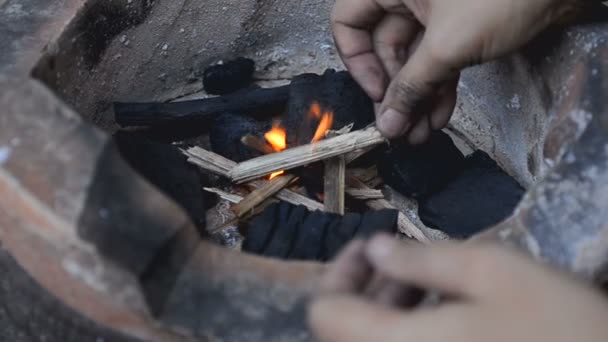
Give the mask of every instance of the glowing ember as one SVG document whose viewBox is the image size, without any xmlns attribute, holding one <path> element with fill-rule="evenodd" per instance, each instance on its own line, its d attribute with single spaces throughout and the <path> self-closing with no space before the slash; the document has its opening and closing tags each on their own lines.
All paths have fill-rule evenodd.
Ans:
<svg viewBox="0 0 608 342">
<path fill-rule="evenodd" d="M 313 102 L 309 111 L 309 115 L 313 116 L 315 118 L 320 119 L 321 117 L 321 108 L 319 103 L 315 102 Z"/>
<path fill-rule="evenodd" d="M 265 134 L 265 138 L 275 151 L 278 152 L 285 150 L 287 148 L 286 133 L 285 129 L 280 126 L 279 124 L 275 124 L 270 131 Z"/>
<path fill-rule="evenodd" d="M 272 173 L 269 177 L 268 179 L 271 180 L 275 178 L 284 174 L 286 172 L 282 171 L 277 171 L 279 172 Z"/>
</svg>

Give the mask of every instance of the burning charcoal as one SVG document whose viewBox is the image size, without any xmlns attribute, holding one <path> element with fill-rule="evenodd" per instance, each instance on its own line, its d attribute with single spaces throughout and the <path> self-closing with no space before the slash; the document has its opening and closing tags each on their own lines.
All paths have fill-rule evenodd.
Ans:
<svg viewBox="0 0 608 342">
<path fill-rule="evenodd" d="M 384 209 L 385 210 L 373 211 L 368 211 L 363 215 L 359 229 L 357 233 L 357 237 L 368 238 L 377 233 L 394 233 L 397 229 L 398 212 L 396 210 Z"/>
<path fill-rule="evenodd" d="M 208 68 L 204 71 L 203 78 L 203 84 L 206 92 L 210 94 L 219 95 L 223 95 L 231 93 L 248 86 L 252 83 L 255 69 L 255 63 L 253 60 L 245 58 L 238 58 L 238 59 L 221 64 L 215 65 Z"/>
<path fill-rule="evenodd" d="M 259 254 L 263 254 L 264 250 L 272 238 L 272 234 L 274 233 L 274 228 L 282 223 L 277 221 L 276 219 L 279 207 L 277 204 L 272 204 L 259 216 L 251 223 L 248 229 L 247 238 L 246 238 L 243 246 L 243 250 L 253 253 Z"/>
<path fill-rule="evenodd" d="M 203 191 L 203 187 L 208 185 L 199 173 L 197 169 L 187 162 L 185 157 L 177 147 L 153 142 L 147 140 L 137 133 L 118 132 L 113 138 L 123 158 L 138 172 L 151 183 L 184 208 L 201 232 L 205 230 L 205 205 L 210 202 Z"/>
<path fill-rule="evenodd" d="M 323 75 L 307 74 L 297 76 L 292 81 L 287 113 L 282 123 L 288 131 L 288 145 L 295 146 L 310 143 L 315 135 L 323 113 L 333 112 L 333 129 L 339 129 L 354 122 L 354 130 L 361 129 L 373 122 L 375 117 L 373 102 L 347 72 L 337 72 L 328 69 Z"/>
<path fill-rule="evenodd" d="M 335 215 L 318 211 L 310 213 L 301 225 L 296 238 L 295 244 L 289 256 L 290 259 L 299 260 L 321 260 L 323 249 L 323 241 L 324 241 L 327 228 L 335 217 Z"/>
<path fill-rule="evenodd" d="M 525 191 L 518 182 L 506 173 L 483 151 L 477 151 L 465 160 L 464 171 L 444 189 L 438 193 L 419 201 L 419 216 L 427 226 L 441 230 L 456 238 L 467 238 L 507 218 L 513 211 L 523 196 Z"/>
<path fill-rule="evenodd" d="M 301 206 L 296 206 L 286 203 L 273 205 L 265 210 L 263 214 L 254 219 L 250 225 L 243 249 L 248 252 L 286 259 L 318 261 L 324 261 L 333 258 L 347 244 L 356 236 L 368 237 L 377 232 L 396 232 L 396 225 L 398 212 L 394 210 L 371 211 L 362 215 L 357 213 L 349 213 L 343 216 L 318 211 L 312 212 Z"/>
<path fill-rule="evenodd" d="M 264 140 L 264 133 L 270 129 L 270 123 L 257 121 L 248 117 L 232 114 L 223 114 L 216 119 L 210 132 L 210 136 L 211 147 L 213 151 L 233 161 L 240 162 L 260 156 L 262 154 L 243 145 L 241 141 L 242 137 L 249 134 Z"/>
<path fill-rule="evenodd" d="M 455 145 L 449 135 L 443 132 L 436 132 L 426 144 L 418 146 L 412 146 L 405 143 L 394 144 L 382 154 L 379 164 L 379 171 L 385 183 L 406 196 L 417 198 L 425 197 L 442 189 L 447 183 L 453 179 L 462 171 L 465 159 L 463 154 Z"/>
<path fill-rule="evenodd" d="M 285 216 L 284 212 L 288 212 L 288 217 L 278 222 L 285 222 L 276 229 L 275 234 L 267 248 L 264 252 L 265 256 L 285 259 L 288 257 L 291 250 L 299 228 L 301 223 L 303 222 L 306 215 L 308 215 L 308 210 L 302 206 L 294 206 L 285 202 L 280 204 L 279 212 L 284 211 L 278 215 L 281 219 Z"/>
<path fill-rule="evenodd" d="M 340 220 L 335 220 L 328 229 L 327 237 L 325 241 L 325 259 L 329 260 L 333 259 L 344 246 L 346 242 L 350 241 L 354 236 L 361 223 L 361 215 L 357 213 L 348 213 Z"/>
</svg>

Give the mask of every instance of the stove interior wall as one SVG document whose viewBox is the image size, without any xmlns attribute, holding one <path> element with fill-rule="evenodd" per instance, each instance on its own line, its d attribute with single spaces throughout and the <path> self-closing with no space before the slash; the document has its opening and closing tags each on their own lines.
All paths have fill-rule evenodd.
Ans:
<svg viewBox="0 0 608 342">
<path fill-rule="evenodd" d="M 321 72 L 327 68 L 340 68 L 341 64 L 333 46 L 328 20 L 333 1 L 303 0 L 210 0 L 198 1 L 176 0 L 89 0 L 57 39 L 49 43 L 33 74 L 79 112 L 88 121 L 109 132 L 116 130 L 111 109 L 112 101 L 163 101 L 202 89 L 200 75 L 204 67 L 215 61 L 240 56 L 253 57 L 257 63 L 257 77 L 264 79 L 285 79 L 303 72 Z M 592 38 L 583 34 L 555 32 L 532 43 L 524 52 L 482 67 L 470 68 L 463 75 L 459 88 L 459 100 L 451 127 L 461 136 L 496 159 L 500 165 L 526 187 L 541 179 L 549 170 L 552 162 L 558 161 L 560 155 L 546 156 L 545 136 L 558 100 L 568 91 L 568 80 L 579 55 L 570 51 L 581 51 L 580 46 Z"/>
</svg>

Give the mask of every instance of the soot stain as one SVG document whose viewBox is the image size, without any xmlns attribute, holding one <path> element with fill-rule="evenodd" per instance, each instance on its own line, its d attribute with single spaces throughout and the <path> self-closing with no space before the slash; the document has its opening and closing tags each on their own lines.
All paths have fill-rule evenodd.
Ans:
<svg viewBox="0 0 608 342">
<path fill-rule="evenodd" d="M 93 66 L 97 64 L 113 39 L 119 34 L 127 29 L 138 25 L 142 23 L 148 15 L 153 5 L 153 0 L 140 0 L 127 5 L 126 1 L 97 1 L 88 7 L 75 25 L 75 29 L 80 35 L 80 39 L 84 52 L 83 56 L 88 66 Z"/>
</svg>

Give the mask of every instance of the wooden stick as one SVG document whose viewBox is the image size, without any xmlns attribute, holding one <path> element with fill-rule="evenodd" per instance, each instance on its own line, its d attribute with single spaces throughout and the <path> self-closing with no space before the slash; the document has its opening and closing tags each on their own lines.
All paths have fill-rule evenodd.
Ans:
<svg viewBox="0 0 608 342">
<path fill-rule="evenodd" d="M 203 149 L 199 147 L 196 147 L 181 151 L 188 157 L 188 161 L 206 171 L 228 178 L 229 176 L 229 171 L 237 165 L 237 163 L 214 153 Z M 320 210 L 324 210 L 324 205 L 307 197 L 287 189 L 282 189 L 275 197 L 286 202 L 296 205 L 302 205 L 312 211 Z M 264 180 L 257 180 L 248 184 L 257 189 L 268 182 Z"/>
<path fill-rule="evenodd" d="M 398 227 L 399 231 L 406 235 L 423 243 L 430 243 L 430 241 L 422 231 L 421 229 L 417 227 L 414 223 L 409 220 L 406 215 L 399 210 L 398 219 Z M 368 207 L 375 210 L 390 209 L 397 209 L 392 204 L 385 199 L 376 199 L 374 200 L 368 200 L 366 203 Z M 370 190 L 370 188 L 362 182 L 355 179 L 350 180 L 355 184 L 357 188 L 365 190 Z"/>
<path fill-rule="evenodd" d="M 381 144 L 387 141 L 375 127 L 371 127 L 366 129 L 339 136 L 334 138 L 323 140 L 314 144 L 305 145 L 289 149 L 284 151 L 263 156 L 246 161 L 236 166 L 230 173 L 230 177 L 234 182 L 241 183 L 256 179 L 280 170 L 289 170 L 315 162 L 346 154 L 350 152 Z"/>
<path fill-rule="evenodd" d="M 319 202 L 302 195 L 290 190 L 285 189 L 276 194 L 276 198 L 295 205 L 300 205 L 304 206 L 311 211 L 324 211 L 324 205 Z"/>
<path fill-rule="evenodd" d="M 346 162 L 344 156 L 338 156 L 333 158 L 332 158 L 325 161 L 324 185 L 324 199 L 325 211 L 341 215 L 345 215 L 345 184 Z"/>
<path fill-rule="evenodd" d="M 354 178 L 364 183 L 366 183 L 378 177 L 378 170 L 376 165 L 364 169 L 362 168 L 351 168 L 347 170 L 347 184 L 349 184 L 350 178 Z"/>
<path fill-rule="evenodd" d="M 204 190 L 210 193 L 213 193 L 217 195 L 222 199 L 228 201 L 228 202 L 236 204 L 240 202 L 245 198 L 241 196 L 234 194 L 215 188 L 204 188 Z"/>
<path fill-rule="evenodd" d="M 187 150 L 181 150 L 188 158 L 188 162 L 192 163 L 209 172 L 228 178 L 232 169 L 238 164 L 235 162 L 217 154 L 198 147 L 194 147 Z"/>
<path fill-rule="evenodd" d="M 356 199 L 361 200 L 363 200 L 384 199 L 384 195 L 381 190 L 369 189 L 365 189 L 347 188 L 345 191 L 348 195 Z"/>
<path fill-rule="evenodd" d="M 400 232 L 423 243 L 430 243 L 430 241 L 422 231 L 412 222 L 409 219 L 403 212 L 399 211 L 398 218 L 398 228 Z M 376 210 L 387 209 L 396 209 L 391 203 L 384 199 L 379 199 L 375 200 L 371 200 L 367 201 L 367 205 L 372 209 Z"/>
<path fill-rule="evenodd" d="M 380 186 L 380 185 L 384 183 L 384 180 L 380 177 L 376 177 L 366 182 L 367 185 L 371 188 L 376 188 Z"/>
<path fill-rule="evenodd" d="M 275 178 L 267 182 L 262 186 L 253 191 L 235 206 L 233 208 L 234 213 L 239 217 L 242 217 L 248 214 L 259 205 L 282 190 L 294 181 L 297 177 L 293 175 L 283 175 Z"/>
<path fill-rule="evenodd" d="M 255 151 L 257 151 L 264 154 L 270 154 L 275 152 L 271 146 L 259 138 L 255 136 L 249 134 L 244 136 L 241 139 L 241 143 L 245 146 Z"/>
</svg>

